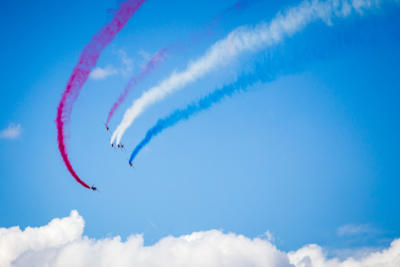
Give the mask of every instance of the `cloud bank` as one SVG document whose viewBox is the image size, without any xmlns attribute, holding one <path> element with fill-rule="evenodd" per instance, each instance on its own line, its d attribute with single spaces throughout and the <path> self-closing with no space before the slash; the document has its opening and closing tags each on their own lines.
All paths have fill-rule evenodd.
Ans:
<svg viewBox="0 0 400 267">
<path fill-rule="evenodd" d="M 400 239 L 394 240 L 388 248 L 365 254 L 361 258 L 349 257 L 344 260 L 333 258 L 328 259 L 320 246 L 314 244 L 305 246 L 296 251 L 287 253 L 278 249 L 268 239 L 256 238 L 252 239 L 232 233 L 224 233 L 218 230 L 203 231 L 177 237 L 167 236 L 152 246 L 144 246 L 143 235 L 133 235 L 123 242 L 119 236 L 103 239 L 91 239 L 83 235 L 84 221 L 77 211 L 72 211 L 69 216 L 61 219 L 53 219 L 48 225 L 36 228 L 27 227 L 23 232 L 19 227 L 0 228 L 0 267 L 28 266 L 33 267 L 40 266 L 57 267 L 72 266 L 76 267 L 85 266 L 103 266 L 124 267 L 128 266 L 145 267 L 155 266 L 194 267 L 219 267 L 223 266 L 236 267 L 252 266 L 257 267 L 356 267 L 391 267 L 400 266 Z"/>
<path fill-rule="evenodd" d="M 14 124 L 12 123 L 5 129 L 1 131 L 0 132 L 0 139 L 14 139 L 18 138 L 21 134 L 22 132 L 22 128 L 20 124 Z"/>
<path fill-rule="evenodd" d="M 212 45 L 204 55 L 189 64 L 186 69 L 180 72 L 173 72 L 168 78 L 164 80 L 156 86 L 143 93 L 126 111 L 122 120 L 113 134 L 111 138 L 111 143 L 120 143 L 121 139 L 125 132 L 139 115 L 143 113 L 148 107 L 163 99 L 168 95 L 176 91 L 193 82 L 214 70 L 229 63 L 234 59 L 245 52 L 257 51 L 282 42 L 285 38 L 290 36 L 301 30 L 311 23 L 320 20 L 324 21 L 329 25 L 334 17 L 345 17 L 354 12 L 360 13 L 379 4 L 380 0 L 328 0 L 323 2 L 318 0 L 310 1 L 305 0 L 298 5 L 286 10 L 285 12 L 279 13 L 268 23 L 261 23 L 253 27 L 247 26 L 243 27 L 239 27 L 234 30 L 223 39 Z"/>
</svg>

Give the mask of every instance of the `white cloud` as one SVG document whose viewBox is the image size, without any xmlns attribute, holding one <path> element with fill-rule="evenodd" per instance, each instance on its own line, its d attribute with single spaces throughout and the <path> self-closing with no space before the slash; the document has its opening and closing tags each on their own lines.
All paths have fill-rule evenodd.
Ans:
<svg viewBox="0 0 400 267">
<path fill-rule="evenodd" d="M 91 72 L 89 77 L 94 80 L 101 80 L 105 79 L 110 76 L 112 76 L 118 74 L 118 70 L 113 67 L 114 66 L 109 65 L 105 68 L 97 67 Z"/>
<path fill-rule="evenodd" d="M 61 219 L 55 218 L 47 225 L 42 227 L 36 228 L 27 227 L 24 231 L 21 231 L 19 227 L 4 228 L 0 228 L 0 266 L 3 267 L 12 266 L 11 263 L 23 255 L 24 253 L 29 252 L 34 254 L 49 248 L 56 248 L 69 242 L 80 239 L 83 232 L 84 224 L 83 218 L 79 216 L 78 211 L 72 211 L 69 217 Z"/>
<path fill-rule="evenodd" d="M 1 131 L 0 132 L 0 138 L 5 139 L 14 139 L 18 138 L 21 134 L 22 132 L 22 128 L 20 124 L 14 124 L 12 123 L 5 129 Z"/>
<path fill-rule="evenodd" d="M 116 75 L 129 75 L 132 73 L 133 65 L 133 60 L 129 57 L 125 50 L 121 49 L 117 50 L 113 52 L 118 57 L 121 62 L 121 66 L 117 68 L 112 65 L 108 65 L 104 68 L 100 67 L 97 67 L 93 69 L 89 76 L 90 79 L 95 80 L 103 80 L 109 77 Z"/>
<path fill-rule="evenodd" d="M 225 266 L 234 267 L 260 266 L 277 267 L 367 267 L 400 267 L 400 239 L 394 240 L 388 248 L 377 251 L 367 251 L 362 257 L 356 258 L 350 256 L 343 260 L 336 258 L 327 258 L 322 248 L 317 245 L 308 245 L 296 251 L 288 253 L 279 250 L 267 239 L 257 238 L 253 239 L 240 235 L 213 230 L 194 233 L 177 237 L 167 236 L 152 246 L 144 246 L 143 235 L 133 235 L 123 242 L 119 236 L 103 239 L 91 239 L 83 235 L 84 221 L 76 211 L 72 211 L 69 217 L 52 220 L 48 225 L 37 228 L 26 228 L 23 232 L 18 227 L 0 228 L 0 267 L 46 266 L 50 267 L 111 266 L 115 267 L 124 266 L 131 266 L 144 267 L 151 266 L 198 267 L 202 266 L 209 267 Z"/>
<path fill-rule="evenodd" d="M 377 229 L 374 228 L 367 224 L 349 224 L 341 226 L 340 226 L 337 231 L 337 234 L 340 236 L 352 236 L 359 235 L 370 234 L 378 232 Z"/>
<path fill-rule="evenodd" d="M 112 65 L 108 65 L 105 67 L 98 67 L 94 68 L 92 72 L 90 73 L 89 78 L 90 78 L 94 80 L 103 80 L 111 76 L 118 75 L 129 75 L 132 73 L 133 65 L 133 59 L 129 58 L 126 51 L 122 49 L 118 49 L 120 50 L 113 51 L 113 52 L 119 59 L 121 63 L 121 67 L 116 67 Z"/>
<path fill-rule="evenodd" d="M 152 56 L 151 54 L 142 49 L 141 48 L 138 52 L 138 53 L 142 58 L 144 62 L 146 62 L 150 60 Z"/>
<path fill-rule="evenodd" d="M 390 247 L 379 251 L 372 252 L 369 250 L 360 258 L 352 256 L 340 261 L 338 258 L 332 258 L 328 259 L 320 246 L 314 244 L 306 246 L 296 251 L 288 253 L 288 256 L 292 264 L 297 267 L 368 267 L 396 267 L 400 266 L 400 239 L 396 239 L 391 243 Z"/>
<path fill-rule="evenodd" d="M 119 49 L 116 53 L 121 61 L 123 66 L 120 70 L 121 74 L 126 75 L 127 75 L 131 74 L 133 67 L 133 59 L 129 58 L 126 51 L 122 49 Z"/>
</svg>

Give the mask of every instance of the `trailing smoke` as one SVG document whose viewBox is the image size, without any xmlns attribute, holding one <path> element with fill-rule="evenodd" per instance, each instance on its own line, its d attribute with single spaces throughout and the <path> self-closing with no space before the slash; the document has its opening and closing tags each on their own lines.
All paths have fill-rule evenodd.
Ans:
<svg viewBox="0 0 400 267">
<path fill-rule="evenodd" d="M 85 47 L 82 52 L 79 60 L 70 77 L 57 109 L 57 115 L 56 119 L 58 147 L 63 160 L 70 174 L 83 186 L 89 189 L 92 188 L 82 180 L 81 180 L 73 168 L 68 155 L 65 140 L 65 127 L 70 122 L 73 105 L 77 98 L 92 69 L 96 66 L 97 61 L 102 51 L 114 38 L 117 34 L 125 25 L 129 19 L 139 8 L 146 0 L 127 0 L 121 4 L 112 21 L 100 30 Z"/>
<path fill-rule="evenodd" d="M 202 31 L 194 34 L 188 38 L 187 43 L 182 40 L 176 42 L 158 51 L 146 64 L 143 70 L 137 75 L 131 78 L 127 85 L 125 87 L 123 93 L 119 97 L 110 110 L 107 117 L 106 124 L 106 128 L 108 129 L 110 121 L 113 116 L 115 112 L 124 101 L 132 89 L 140 82 L 144 79 L 162 63 L 165 58 L 165 54 L 176 53 L 180 53 L 184 50 L 196 43 L 199 39 L 203 39 L 206 34 L 210 32 L 215 25 L 225 16 L 228 14 L 234 13 L 241 10 L 247 8 L 252 2 L 261 1 L 259 0 L 243 0 L 237 2 L 233 5 L 229 7 L 213 18 L 206 28 Z"/>
<path fill-rule="evenodd" d="M 201 112 L 207 110 L 216 104 L 227 98 L 239 93 L 246 91 L 258 82 L 263 83 L 274 81 L 281 76 L 289 74 L 293 74 L 301 72 L 318 62 L 334 58 L 339 54 L 356 49 L 361 46 L 368 44 L 372 42 L 376 42 L 382 38 L 382 30 L 374 22 L 375 28 L 369 23 L 363 23 L 366 25 L 358 25 L 357 30 L 362 36 L 357 36 L 357 43 L 354 42 L 354 34 L 339 28 L 331 28 L 328 31 L 323 27 L 304 34 L 297 39 L 295 38 L 276 47 L 270 50 L 256 65 L 253 72 L 241 75 L 235 82 L 214 91 L 181 109 L 177 109 L 165 117 L 157 121 L 156 124 L 147 131 L 145 136 L 134 149 L 130 157 L 129 162 L 131 164 L 141 150 L 156 136 L 168 128 L 172 127 L 181 122 L 189 119 Z M 319 35 L 319 39 L 311 38 L 315 35 Z M 397 38 L 395 34 L 386 38 Z"/>
<path fill-rule="evenodd" d="M 217 68 L 227 64 L 244 52 L 257 51 L 281 43 L 286 38 L 291 36 L 303 29 L 309 24 L 316 21 L 321 20 L 330 25 L 333 18 L 338 17 L 346 17 L 355 12 L 360 13 L 367 9 L 375 7 L 379 4 L 380 0 L 357 0 L 349 1 L 345 0 L 309 1 L 305 0 L 298 5 L 291 8 L 282 13 L 278 13 L 274 19 L 268 23 L 261 23 L 253 27 L 240 27 L 234 30 L 225 38 L 215 43 L 204 55 L 188 65 L 186 69 L 180 72 L 174 72 L 166 79 L 154 87 L 145 92 L 127 109 L 121 122 L 111 137 L 111 143 L 115 142 L 119 144 L 123 135 L 133 122 L 139 116 L 150 106 L 163 99 L 174 92 L 181 89 L 190 83 L 194 82 Z"/>
<path fill-rule="evenodd" d="M 257 64 L 253 72 L 241 75 L 234 83 L 225 86 L 212 92 L 182 109 L 177 109 L 167 116 L 157 121 L 155 125 L 148 130 L 145 136 L 135 148 L 132 153 L 129 160 L 129 164 L 131 164 L 141 150 L 156 136 L 161 133 L 166 129 L 175 125 L 182 121 L 187 120 L 201 112 L 210 108 L 216 104 L 220 103 L 224 99 L 238 93 L 243 92 L 248 90 L 248 88 L 259 82 L 269 82 L 275 80 L 280 75 L 288 71 L 287 67 L 290 66 L 290 69 L 295 69 L 294 64 L 300 65 L 301 62 L 295 63 L 295 57 L 291 56 L 287 58 L 281 58 L 276 61 L 271 58 L 261 63 Z"/>
<path fill-rule="evenodd" d="M 114 113 L 125 100 L 128 95 L 133 88 L 140 82 L 150 74 L 153 70 L 159 66 L 159 65 L 163 60 L 167 51 L 170 49 L 166 48 L 165 48 L 158 51 L 147 63 L 141 72 L 137 75 L 131 78 L 128 83 L 125 87 L 124 90 L 117 100 L 113 105 L 108 114 L 107 120 L 106 123 L 106 127 L 108 127 L 111 119 Z"/>
</svg>

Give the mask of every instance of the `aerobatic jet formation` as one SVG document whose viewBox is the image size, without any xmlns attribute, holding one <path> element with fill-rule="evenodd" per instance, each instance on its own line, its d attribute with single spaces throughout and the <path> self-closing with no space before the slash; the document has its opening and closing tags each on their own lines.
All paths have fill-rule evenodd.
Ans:
<svg viewBox="0 0 400 267">
<path fill-rule="evenodd" d="M 110 143 L 111 147 L 126 151 L 121 139 L 129 127 L 151 106 L 209 74 L 215 70 L 236 61 L 241 55 L 252 51 L 256 52 L 271 47 L 276 46 L 310 24 L 320 21 L 329 23 L 333 18 L 343 18 L 374 7 L 371 3 L 380 1 L 362 0 L 339 0 L 311 1 L 305 0 L 298 5 L 279 13 L 267 23 L 263 21 L 253 26 L 240 26 L 234 29 L 227 35 L 212 45 L 200 56 L 196 60 L 190 61 L 182 71 L 174 71 L 168 76 L 139 95 L 126 110 L 121 120 L 112 133 L 109 124 L 110 120 L 115 112 L 127 98 L 130 92 L 161 63 L 167 59 L 164 54 L 172 54 L 180 42 L 160 49 L 154 56 L 150 58 L 139 73 L 131 77 L 121 93 L 110 109 L 107 119 L 104 125 L 107 133 L 111 136 Z M 86 189 L 97 191 L 95 186 L 90 186 L 82 180 L 72 166 L 68 152 L 66 138 L 69 132 L 68 127 L 71 121 L 73 106 L 86 81 L 91 73 L 96 67 L 97 62 L 104 50 L 124 27 L 128 21 L 146 0 L 123 0 L 111 21 L 98 31 L 84 48 L 76 65 L 73 69 L 58 106 L 56 119 L 58 147 L 64 164 L 74 179 Z M 239 92 L 245 92 L 259 82 L 265 83 L 273 81 L 283 69 L 294 64 L 285 64 L 281 66 L 261 65 L 264 60 L 257 63 L 254 71 L 237 76 L 234 82 L 212 90 L 206 95 L 189 103 L 183 108 L 177 108 L 167 115 L 158 119 L 132 151 L 129 158 L 129 166 L 133 168 L 133 162 L 137 156 L 149 143 L 153 138 L 161 133 L 166 129 L 174 126 L 208 109 Z M 230 11 L 241 8 L 252 2 L 247 0 L 238 0 Z"/>
</svg>

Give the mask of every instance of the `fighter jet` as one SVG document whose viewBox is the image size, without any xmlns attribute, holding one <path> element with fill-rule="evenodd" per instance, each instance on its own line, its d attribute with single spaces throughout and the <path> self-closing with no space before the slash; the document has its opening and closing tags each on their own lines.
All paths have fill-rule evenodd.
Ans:
<svg viewBox="0 0 400 267">
<path fill-rule="evenodd" d="M 94 191 L 97 191 L 97 189 L 93 184 L 90 189 Z"/>
</svg>

